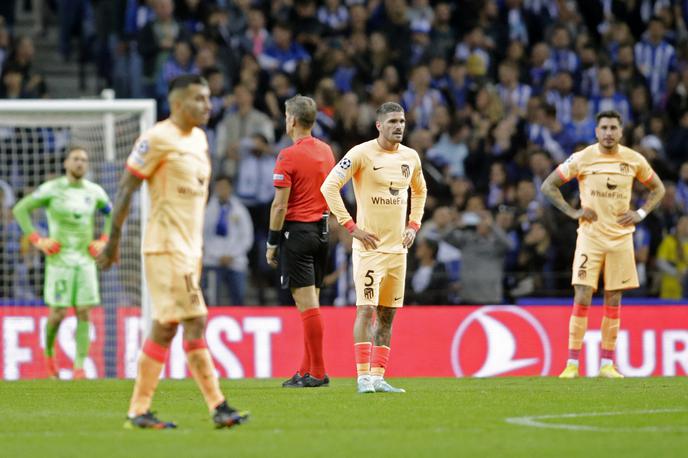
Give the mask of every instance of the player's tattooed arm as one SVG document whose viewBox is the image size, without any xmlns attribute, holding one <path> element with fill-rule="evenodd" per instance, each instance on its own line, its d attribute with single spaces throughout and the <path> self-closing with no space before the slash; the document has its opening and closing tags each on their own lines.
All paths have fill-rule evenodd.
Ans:
<svg viewBox="0 0 688 458">
<path fill-rule="evenodd" d="M 650 181 L 645 184 L 650 190 L 650 192 L 645 203 L 641 208 L 647 213 L 653 211 L 659 204 L 662 200 L 665 194 L 665 188 L 660 178 L 655 174 Z"/>
<path fill-rule="evenodd" d="M 665 188 L 661 180 L 655 174 L 645 185 L 651 190 L 643 206 L 636 211 L 630 210 L 620 216 L 617 220 L 618 223 L 624 226 L 634 225 L 640 223 L 645 217 L 649 213 L 660 203 L 664 196 L 665 192 Z"/>
<path fill-rule="evenodd" d="M 590 221 L 595 221 L 597 217 L 594 211 L 588 208 L 575 209 L 566 201 L 561 192 L 560 188 L 564 183 L 564 181 L 555 169 L 545 180 L 541 186 L 541 191 L 545 196 L 554 206 L 572 219 L 582 219 Z"/>
<path fill-rule="evenodd" d="M 142 179 L 134 175 L 125 169 L 120 180 L 112 213 L 112 220 L 111 231 L 109 240 L 101 253 L 97 259 L 98 266 L 102 269 L 108 268 L 117 261 L 122 227 L 128 215 L 132 196 L 138 190 L 142 183 Z"/>
</svg>

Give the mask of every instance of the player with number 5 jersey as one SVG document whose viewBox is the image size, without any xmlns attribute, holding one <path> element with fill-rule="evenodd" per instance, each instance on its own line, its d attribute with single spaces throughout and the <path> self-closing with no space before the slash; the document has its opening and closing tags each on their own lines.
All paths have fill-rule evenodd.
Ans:
<svg viewBox="0 0 688 458">
<path fill-rule="evenodd" d="M 393 387 L 383 379 L 389 358 L 392 323 L 397 309 L 403 305 L 407 250 L 412 244 L 421 223 L 427 192 L 418 152 L 401 144 L 405 127 L 405 113 L 398 103 L 388 102 L 378 107 L 376 124 L 379 134 L 377 138 L 353 147 L 330 172 L 321 189 L 331 211 L 337 219 L 353 236 L 353 270 L 357 310 L 354 328 L 354 346 L 358 377 L 358 389 L 359 393 L 384 392 L 404 392 Z M 346 209 L 340 194 L 341 189 L 349 180 L 353 181 L 357 210 L 355 222 Z M 407 221 L 408 193 L 410 188 L 410 215 Z M 377 320 L 373 336 L 371 327 L 375 313 Z"/>
</svg>

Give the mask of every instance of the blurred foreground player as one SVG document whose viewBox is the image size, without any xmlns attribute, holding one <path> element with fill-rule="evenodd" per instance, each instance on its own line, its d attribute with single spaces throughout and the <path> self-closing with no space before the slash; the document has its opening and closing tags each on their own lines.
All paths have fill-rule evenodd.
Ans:
<svg viewBox="0 0 688 458">
<path fill-rule="evenodd" d="M 330 385 L 326 374 L 323 353 L 323 326 L 319 306 L 319 292 L 326 267 L 328 250 L 328 215 L 327 205 L 320 191 L 320 187 L 334 165 L 334 156 L 329 145 L 311 136 L 311 131 L 316 119 L 317 109 L 315 101 L 308 97 L 298 95 L 286 101 L 286 132 L 294 144 L 279 153 L 273 175 L 273 182 L 276 189 L 272 205 L 266 255 L 268 264 L 277 267 L 277 251 L 281 244 L 280 266 L 281 270 L 280 280 L 284 288 L 289 287 L 303 323 L 304 337 L 304 355 L 299 370 L 288 380 L 283 383 L 282 387 L 317 387 Z"/>
<path fill-rule="evenodd" d="M 54 353 L 54 347 L 59 328 L 70 307 L 74 308 L 77 319 L 75 335 L 76 345 L 73 374 L 73 379 L 85 379 L 85 372 L 83 366 L 90 347 L 89 324 L 91 307 L 100 304 L 98 273 L 94 259 L 103 248 L 110 232 L 110 222 L 111 204 L 105 191 L 99 185 L 84 178 L 88 169 L 88 153 L 80 147 L 72 147 L 64 160 L 65 175 L 46 182 L 15 205 L 12 211 L 24 234 L 28 235 L 29 241 L 46 256 L 45 268 L 44 301 L 50 308 L 45 334 L 45 347 L 46 367 L 49 377 L 58 378 L 59 371 Z M 42 237 L 32 225 L 31 211 L 41 207 L 45 209 L 48 221 L 48 237 Z M 93 240 L 94 221 L 97 210 L 105 215 L 104 227 L 100 238 Z"/>
<path fill-rule="evenodd" d="M 623 290 L 639 287 L 634 253 L 633 234 L 635 228 L 660 202 L 665 192 L 664 186 L 644 157 L 635 151 L 619 144 L 622 136 L 622 122 L 620 114 L 614 111 L 602 111 L 596 117 L 596 135 L 598 142 L 572 155 L 548 176 L 542 185 L 541 190 L 554 206 L 570 217 L 579 221 L 578 234 L 572 272 L 572 283 L 575 291 L 574 304 L 569 326 L 569 355 L 567 365 L 559 378 L 574 378 L 579 376 L 579 356 L 587 327 L 588 315 L 593 293 L 597 290 L 600 271 L 604 268 L 604 302 L 603 309 L 600 377 L 623 378 L 614 365 L 614 352 L 620 324 L 620 306 Z M 559 187 L 574 178 L 578 179 L 581 208 L 575 209 L 565 200 Z M 643 206 L 634 211 L 630 207 L 634 178 L 651 190 Z"/>
<path fill-rule="evenodd" d="M 377 138 L 353 147 L 331 171 L 321 189 L 332 212 L 353 237 L 353 270 L 357 308 L 354 329 L 354 346 L 358 377 L 358 393 L 387 392 L 404 392 L 403 389 L 393 387 L 384 380 L 384 373 L 389 359 L 392 324 L 397 309 L 403 306 L 406 272 L 406 255 L 420 226 L 427 193 L 419 156 L 416 151 L 401 144 L 405 128 L 405 113 L 399 104 L 387 101 L 377 109 L 376 127 L 380 133 Z M 339 190 L 348 180 L 353 180 L 357 209 L 356 223 L 346 209 Z M 410 187 L 411 205 L 409 218 L 407 223 L 408 192 Z M 378 315 L 372 332 L 373 316 Z"/>
<path fill-rule="evenodd" d="M 160 421 L 150 410 L 151 402 L 172 340 L 180 322 L 183 326 L 184 348 L 190 370 L 203 395 L 217 427 L 230 427 L 245 421 L 249 415 L 229 407 L 220 389 L 213 362 L 204 338 L 207 310 L 199 285 L 204 217 L 210 176 L 207 136 L 199 127 L 207 122 L 210 112 L 209 90 L 205 79 L 195 75 L 184 75 L 172 80 L 169 90 L 170 117 L 142 134 L 129 157 L 119 185 L 114 206 L 111 238 L 98 259 L 100 267 L 106 269 L 117 259 L 122 227 L 127 216 L 132 195 L 140 186 L 143 179 L 148 181 L 151 207 L 142 244 L 146 277 L 152 301 L 152 328 L 140 353 L 136 380 L 125 427 L 163 429 L 176 427 L 175 423 Z"/>
</svg>

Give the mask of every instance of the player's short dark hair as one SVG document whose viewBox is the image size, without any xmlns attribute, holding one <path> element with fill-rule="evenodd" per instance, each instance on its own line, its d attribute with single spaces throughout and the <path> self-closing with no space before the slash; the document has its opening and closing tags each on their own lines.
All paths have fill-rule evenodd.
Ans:
<svg viewBox="0 0 688 458">
<path fill-rule="evenodd" d="M 376 112 L 376 116 L 378 120 L 384 115 L 391 113 L 402 112 L 403 114 L 404 110 L 403 107 L 399 104 L 395 102 L 385 102 L 377 108 Z"/>
<path fill-rule="evenodd" d="M 436 259 L 439 249 L 439 242 L 431 238 L 426 238 L 422 240 L 428 247 L 430 249 L 432 257 Z"/>
<path fill-rule="evenodd" d="M 599 122 L 604 118 L 614 118 L 618 120 L 620 125 L 623 125 L 622 117 L 620 113 L 618 111 L 614 110 L 607 110 L 599 112 L 596 116 L 596 125 L 599 125 Z"/>
<path fill-rule="evenodd" d="M 648 25 L 653 22 L 659 23 L 660 24 L 664 26 L 664 23 L 661 17 L 657 15 L 653 15 L 649 18 L 648 23 Z"/>
<path fill-rule="evenodd" d="M 68 146 L 64 153 L 63 158 L 62 156 L 63 162 L 68 159 L 72 152 L 75 151 L 80 150 L 86 152 L 87 156 L 89 156 L 89 150 L 84 145 L 73 143 Z"/>
<path fill-rule="evenodd" d="M 317 106 L 315 101 L 311 98 L 298 94 L 285 101 L 285 112 L 294 117 L 301 126 L 305 128 L 311 128 L 315 122 L 317 113 Z"/>
<path fill-rule="evenodd" d="M 168 93 L 171 93 L 175 90 L 181 89 L 185 89 L 192 85 L 197 84 L 195 85 L 209 86 L 205 78 L 199 75 L 191 74 L 185 74 L 177 77 L 170 81 L 168 88 Z"/>
<path fill-rule="evenodd" d="M 216 184 L 222 181 L 224 181 L 231 185 L 233 185 L 233 181 L 231 177 L 228 175 L 224 174 L 220 174 L 215 178 L 214 183 Z"/>
<path fill-rule="evenodd" d="M 218 73 L 222 74 L 222 73 L 221 69 L 217 66 L 213 65 L 203 70 L 203 76 L 206 80 L 210 79 L 211 76 Z"/>
<path fill-rule="evenodd" d="M 556 118 L 557 114 L 557 110 L 555 105 L 551 104 L 546 104 L 544 108 L 545 114 L 547 116 L 551 118 Z"/>
</svg>

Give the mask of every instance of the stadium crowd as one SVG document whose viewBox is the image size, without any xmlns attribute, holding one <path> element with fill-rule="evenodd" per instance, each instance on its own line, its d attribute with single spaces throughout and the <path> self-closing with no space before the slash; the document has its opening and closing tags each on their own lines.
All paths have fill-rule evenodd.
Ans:
<svg viewBox="0 0 688 458">
<path fill-rule="evenodd" d="M 636 258 L 642 286 L 633 294 L 671 298 L 688 297 L 688 2 L 675 0 L 462 0 L 273 0 L 72 0 L 60 2 L 61 52 L 69 60 L 76 32 L 80 49 L 96 63 L 102 85 L 114 88 L 118 98 L 147 97 L 157 98 L 160 118 L 169 112 L 164 96 L 168 82 L 183 72 L 205 75 L 212 92 L 212 115 L 208 128 L 215 178 L 206 221 L 206 255 L 208 303 L 245 303 L 249 295 L 262 304 L 274 301 L 277 281 L 264 256 L 270 205 L 273 196 L 272 173 L 277 153 L 290 143 L 284 132 L 284 100 L 298 93 L 315 97 L 319 109 L 314 134 L 329 143 L 339 157 L 355 144 L 376 137 L 374 111 L 384 101 L 398 101 L 405 109 L 408 123 L 405 143 L 420 153 L 429 194 L 423 227 L 411 252 L 406 304 L 475 304 L 511 302 L 523 296 L 568 296 L 576 223 L 546 204 L 539 186 L 556 165 L 582 147 L 595 142 L 595 112 L 615 109 L 624 116 L 624 144 L 644 154 L 667 186 L 666 198 L 638 227 L 635 234 Z M 0 98 L 59 97 L 50 92 L 50 83 L 34 71 L 32 38 L 13 34 L 11 17 L 0 22 Z M 324 283 L 322 304 L 346 305 L 354 303 L 349 232 L 331 222 L 331 270 Z M 8 209 L 27 187 L 0 173 L 0 232 L 13 231 Z M 0 256 L 22 249 L 20 241 L 9 237 L 0 248 Z M 13 297 L 17 285 L 0 283 L 0 296 Z M 568 184 L 563 189 L 567 198 L 577 207 L 576 187 Z M 0 282 L 18 267 L 2 262 Z M 636 188 L 632 207 L 641 205 L 646 190 Z M 353 207 L 352 189 L 344 188 L 345 201 Z"/>
</svg>

